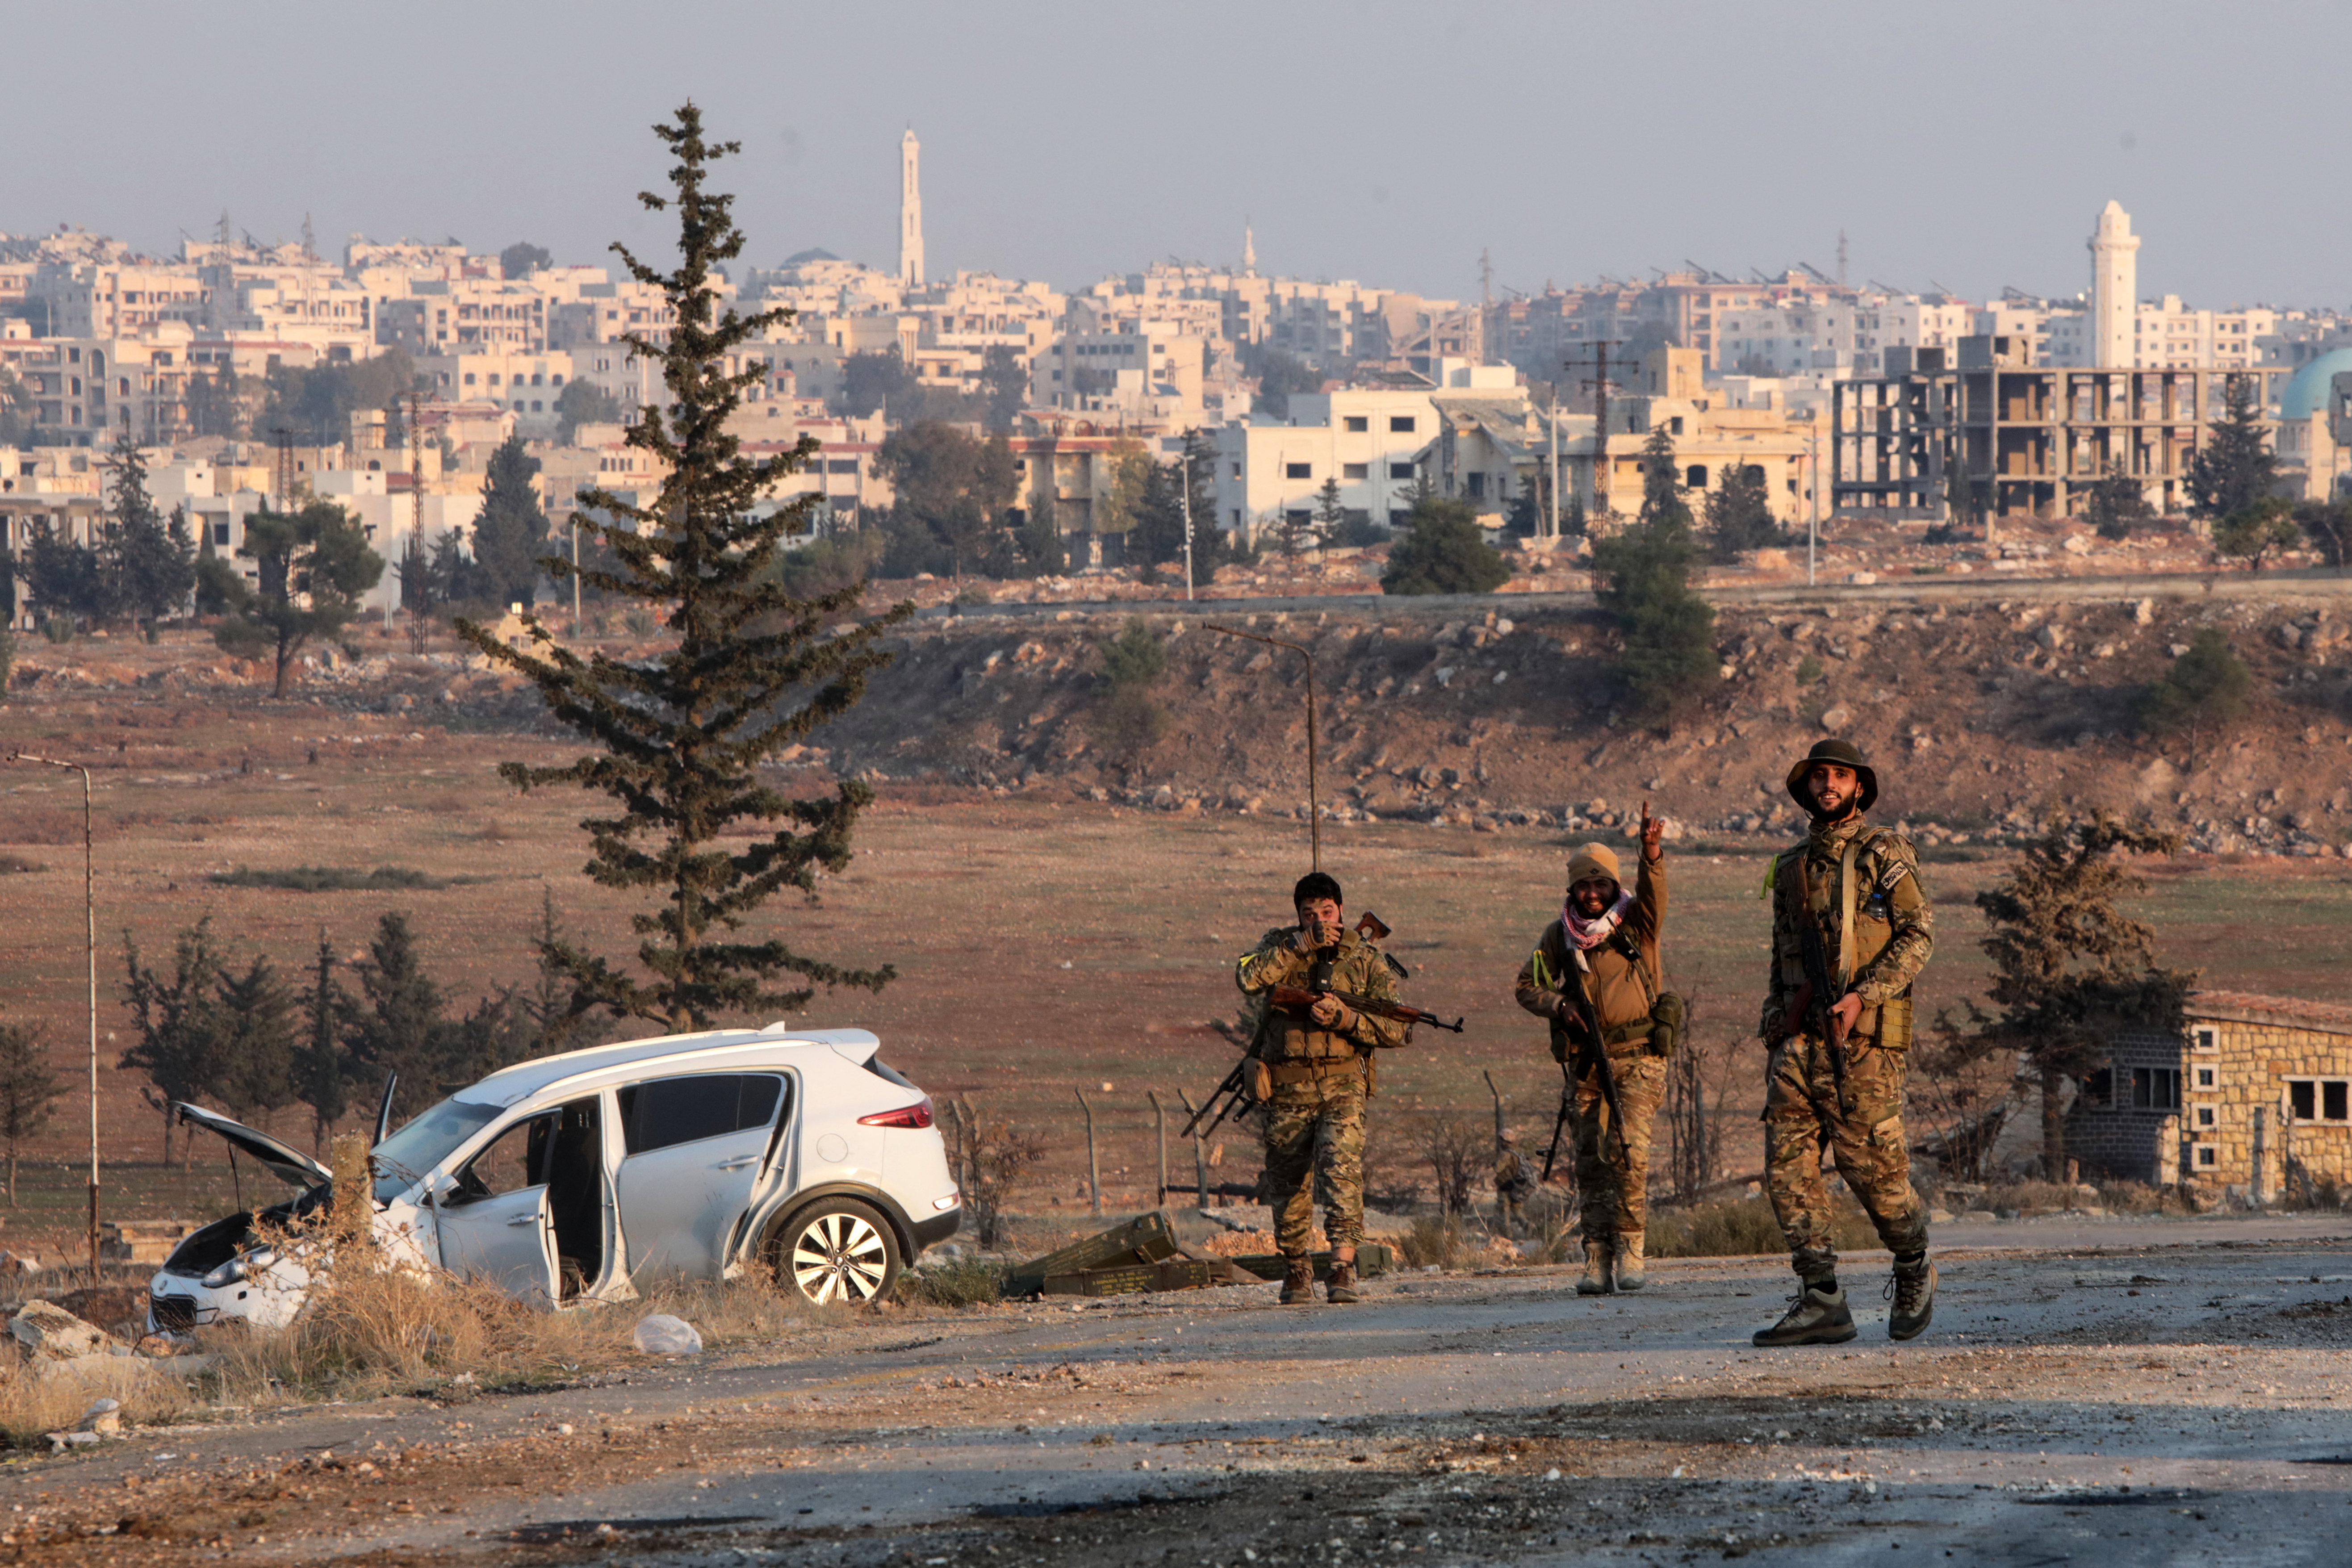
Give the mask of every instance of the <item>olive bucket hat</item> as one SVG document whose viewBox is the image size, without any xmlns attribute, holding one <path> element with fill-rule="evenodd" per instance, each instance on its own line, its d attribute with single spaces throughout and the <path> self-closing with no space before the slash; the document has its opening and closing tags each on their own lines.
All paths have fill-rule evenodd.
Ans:
<svg viewBox="0 0 2352 1568">
<path fill-rule="evenodd" d="M 1874 772 L 1864 761 L 1860 751 L 1852 742 L 1837 739 L 1825 739 L 1815 743 L 1808 753 L 1792 766 L 1786 778 L 1787 793 L 1810 814 L 1815 810 L 1815 803 L 1803 788 L 1806 776 L 1814 763 L 1826 763 L 1850 767 L 1856 774 L 1860 790 L 1857 810 L 1867 812 L 1878 797 L 1878 785 Z"/>
</svg>

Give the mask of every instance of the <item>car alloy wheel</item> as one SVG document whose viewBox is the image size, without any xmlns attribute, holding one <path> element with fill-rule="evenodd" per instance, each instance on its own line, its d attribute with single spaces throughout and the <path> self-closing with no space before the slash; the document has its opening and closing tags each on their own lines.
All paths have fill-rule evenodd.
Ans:
<svg viewBox="0 0 2352 1568">
<path fill-rule="evenodd" d="M 787 1230 L 779 1260 L 783 1273 L 801 1295 L 818 1305 L 835 1301 L 868 1302 L 885 1296 L 898 1275 L 898 1250 L 886 1222 L 861 1203 L 835 1200 L 823 1203 L 793 1221 Z"/>
</svg>

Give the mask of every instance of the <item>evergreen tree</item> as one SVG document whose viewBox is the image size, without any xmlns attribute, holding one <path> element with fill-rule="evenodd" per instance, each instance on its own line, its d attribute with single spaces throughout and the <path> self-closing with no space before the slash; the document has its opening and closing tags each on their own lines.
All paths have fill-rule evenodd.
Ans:
<svg viewBox="0 0 2352 1568">
<path fill-rule="evenodd" d="M 9 1207 L 16 1206 L 16 1176 L 22 1143 L 40 1133 L 51 1119 L 57 1100 L 65 1093 L 65 1080 L 50 1069 L 39 1031 L 25 1025 L 0 1024 L 0 1141 L 5 1141 L 7 1159 L 6 1192 Z"/>
<path fill-rule="evenodd" d="M 1330 543 L 1346 523 L 1346 510 L 1342 504 L 1341 491 L 1337 477 L 1328 477 L 1317 491 L 1314 524 L 1315 541 L 1319 546 Z"/>
<path fill-rule="evenodd" d="M 106 613 L 147 624 L 184 610 L 194 580 L 194 547 L 184 508 L 175 508 L 167 521 L 156 507 L 149 491 L 145 458 L 127 434 L 120 438 L 105 464 L 110 477 L 110 508 L 96 565 L 98 595 Z"/>
<path fill-rule="evenodd" d="M 1637 521 L 1622 531 L 1594 542 L 1593 568 L 1603 583 L 1598 595 L 1602 608 L 1616 621 L 1622 646 L 1619 673 L 1635 707 L 1649 715 L 1664 716 L 1719 679 L 1712 641 L 1713 608 L 1688 586 L 1696 553 L 1688 508 L 1683 501 L 1672 444 L 1664 426 L 1658 426 L 1644 448 L 1644 498 Z"/>
<path fill-rule="evenodd" d="M 57 615 L 87 622 L 104 612 L 98 551 L 89 546 L 78 543 L 55 524 L 37 521 L 29 524 L 23 566 L 25 584 L 38 612 L 45 618 Z"/>
<path fill-rule="evenodd" d="M 585 424 L 621 424 L 622 412 L 615 397 L 596 384 L 575 376 L 554 400 L 554 411 L 558 416 L 558 445 L 570 446 L 576 442 L 580 426 Z"/>
<path fill-rule="evenodd" d="M 2123 458 L 2110 458 L 2099 480 L 2090 487 L 2084 513 L 2100 537 L 2119 541 L 2128 536 L 2134 526 L 2147 521 L 2153 513 L 2141 481 L 2130 474 Z"/>
<path fill-rule="evenodd" d="M 123 933 L 127 978 L 123 990 L 139 1037 L 120 1058 L 120 1068 L 142 1071 L 163 1095 L 164 1160 L 169 1163 L 173 1124 L 170 1102 L 200 1100 L 214 1092 L 226 1067 L 220 1043 L 225 1030 L 219 1016 L 218 990 L 226 972 L 206 916 L 177 935 L 172 971 L 166 976 L 143 964 L 130 931 Z"/>
<path fill-rule="evenodd" d="M 381 915 L 366 958 L 354 965 L 361 989 L 360 1005 L 348 1036 L 351 1058 L 373 1082 L 396 1070 L 400 1078 L 395 1102 L 395 1119 L 423 1109 L 440 1097 L 453 1052 L 452 1030 L 442 992 L 426 973 L 405 913 L 387 910 Z"/>
<path fill-rule="evenodd" d="M 1669 427 L 1664 422 L 1654 423 L 1643 450 L 1643 496 L 1636 520 L 1640 525 L 1677 527 L 1687 533 L 1692 525 L 1692 515 L 1685 497 L 1680 470 Z"/>
<path fill-rule="evenodd" d="M 1727 465 L 1720 484 L 1706 497 L 1703 510 L 1710 551 L 1717 561 L 1730 564 L 1744 553 L 1786 542 L 1786 532 L 1772 516 L 1763 471 L 1760 466 L 1733 463 Z"/>
<path fill-rule="evenodd" d="M 266 1121 L 268 1114 L 295 1100 L 297 1086 L 294 1075 L 299 1040 L 296 1018 L 299 1004 L 266 955 L 256 955 L 242 973 L 224 973 L 218 990 L 222 1068 L 215 1090 L 226 1108 L 241 1121 Z"/>
<path fill-rule="evenodd" d="M 2234 375 L 2225 378 L 2223 413 L 2209 428 L 2209 440 L 2192 457 L 2186 480 L 2194 516 L 2209 520 L 2226 519 L 2245 511 L 2272 497 L 2276 482 L 2277 458 L 2263 426 L 2252 378 Z"/>
<path fill-rule="evenodd" d="M 303 1040 L 293 1067 L 297 1099 L 311 1109 L 313 1152 L 323 1152 L 334 1126 L 348 1111 L 351 1062 L 345 1037 L 357 1022 L 354 1000 L 335 978 L 338 957 L 322 927 L 314 959 L 311 982 L 303 997 Z"/>
<path fill-rule="evenodd" d="M 633 917 L 641 976 L 566 941 L 547 952 L 573 984 L 572 1011 L 596 1006 L 683 1031 L 705 1026 L 721 1013 L 773 1016 L 803 1007 L 820 985 L 880 989 L 896 970 L 848 968 L 797 951 L 779 936 L 740 941 L 739 929 L 787 887 L 814 899 L 816 874 L 847 866 L 851 830 L 872 794 L 863 782 L 845 781 L 832 798 L 791 798 L 758 777 L 758 763 L 848 710 L 887 657 L 878 637 L 912 611 L 908 605 L 833 637 L 859 603 L 863 584 L 806 600 L 787 594 L 773 566 L 784 535 L 803 531 L 814 495 L 759 516 L 752 504 L 816 455 L 813 437 L 765 462 L 745 459 L 726 424 L 764 366 L 729 373 L 728 359 L 791 317 L 787 310 L 715 314 L 712 268 L 741 252 L 730 196 L 705 189 L 710 163 L 740 149 L 704 141 L 699 110 L 689 101 L 656 132 L 674 156 L 670 195 L 642 195 L 646 206 L 677 213 L 678 255 L 674 269 L 659 271 L 615 246 L 633 279 L 664 291 L 676 322 L 664 343 L 634 334 L 624 341 L 663 371 L 667 404 L 648 408 L 626 438 L 668 477 L 649 507 L 601 489 L 583 493 L 583 516 L 617 561 L 583 574 L 611 595 L 664 610 L 674 643 L 643 660 L 585 659 L 549 640 L 514 650 L 467 622 L 458 629 L 488 657 L 531 679 L 553 716 L 600 748 L 564 768 L 504 764 L 501 774 L 520 788 L 578 785 L 612 796 L 616 815 L 589 820 L 591 876 L 606 886 L 654 893 L 657 906 Z M 749 826 L 760 836 L 727 843 Z"/>
<path fill-rule="evenodd" d="M 538 936 L 534 984 L 519 1000 L 533 1037 L 528 1055 L 542 1055 L 575 1048 L 582 1041 L 584 1020 L 571 1010 L 572 987 L 566 973 L 552 956 L 564 945 L 564 933 L 558 920 L 551 888 L 542 888 L 542 925 Z"/>
<path fill-rule="evenodd" d="M 2157 737 L 2188 729 L 2192 749 L 2204 730 L 2225 726 L 2240 715 L 2252 685 L 2252 672 L 2218 628 L 2199 628 L 2187 649 L 2158 679 L 2142 689 L 2134 701 L 2134 716 L 2141 731 Z"/>
<path fill-rule="evenodd" d="M 492 452 L 487 466 L 483 500 L 473 529 L 473 555 L 482 575 L 484 588 L 500 606 L 520 603 L 527 608 L 533 604 L 541 573 L 541 558 L 548 553 L 550 524 L 531 481 L 539 468 L 538 460 L 529 456 L 520 437 L 509 437 Z"/>
<path fill-rule="evenodd" d="M 2017 1050 L 2038 1076 L 2042 1091 L 2044 1175 L 2055 1180 L 2064 1168 L 2063 1079 L 2085 1073 L 2107 1054 L 2117 1033 L 2128 1027 L 2176 1038 L 2181 1034 L 2181 1009 L 2197 975 L 2156 965 L 2150 928 L 2118 912 L 2116 898 L 2143 889 L 2146 882 L 2114 863 L 2116 853 L 2169 855 L 2180 847 L 2179 835 L 2127 825 L 2101 811 L 2087 821 L 2054 826 L 2031 847 L 2000 884 L 1974 897 L 1990 930 L 1981 944 L 1994 963 L 1990 999 L 2001 1008 L 1978 1037 L 1990 1048 Z"/>
<path fill-rule="evenodd" d="M 2273 550 L 2287 548 L 2296 542 L 2299 533 L 2293 503 L 2282 496 L 2269 495 L 2216 519 L 2212 525 L 2212 543 L 2217 556 L 2243 559 L 2252 570 L 2259 571 L 2265 555 Z"/>
<path fill-rule="evenodd" d="M 415 617 L 427 615 L 437 602 L 436 575 L 420 529 L 412 529 L 404 537 L 400 559 L 394 568 L 400 585 L 400 604 L 403 612 Z"/>
<path fill-rule="evenodd" d="M 467 602 L 485 597 L 487 593 L 479 568 L 466 550 L 462 537 L 453 529 L 441 533 L 433 542 L 423 580 L 425 584 L 429 605 L 444 605 Z"/>
<path fill-rule="evenodd" d="M 211 529 L 207 523 L 200 542 L 194 565 L 194 607 L 199 616 L 226 614 L 242 587 L 241 575 L 233 564 L 219 555 L 214 546 Z"/>
<path fill-rule="evenodd" d="M 1381 584 L 1385 595 L 1489 594 L 1508 579 L 1509 572 L 1498 552 L 1486 542 L 1475 513 L 1466 502 L 1423 493 L 1415 501 L 1401 534 L 1392 545 Z"/>
<path fill-rule="evenodd" d="M 275 658 L 274 695 L 283 698 L 292 660 L 310 641 L 337 641 L 357 612 L 362 595 L 378 581 L 384 566 L 355 518 L 331 500 L 312 500 L 296 514 L 259 510 L 249 515 L 239 554 L 258 562 L 258 590 L 238 576 L 223 584 L 230 616 L 215 631 L 215 639 L 226 651 L 242 655 L 270 651 Z"/>
</svg>

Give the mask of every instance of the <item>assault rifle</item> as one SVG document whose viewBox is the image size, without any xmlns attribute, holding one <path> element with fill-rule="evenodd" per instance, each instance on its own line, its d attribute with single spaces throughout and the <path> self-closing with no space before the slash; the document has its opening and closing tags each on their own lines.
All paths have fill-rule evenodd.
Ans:
<svg viewBox="0 0 2352 1568">
<path fill-rule="evenodd" d="M 1807 855 L 1801 849 L 1797 862 L 1801 910 L 1798 924 L 1806 980 L 1790 1008 L 1790 1021 L 1800 1020 L 1828 1045 L 1835 1091 L 1841 1111 L 1847 1110 L 1846 1095 L 1845 1026 L 1834 1009 L 1835 994 L 1822 934 L 1812 914 Z"/>
<path fill-rule="evenodd" d="M 1576 990 L 1561 990 L 1585 1035 L 1578 1052 L 1578 1058 L 1592 1052 L 1592 1070 L 1601 1085 L 1601 1104 L 1609 1108 L 1609 1125 L 1616 1129 L 1619 1147 L 1625 1147 L 1625 1115 L 1616 1097 L 1616 1073 L 1609 1066 L 1609 1048 L 1601 1038 L 1601 1022 L 1592 1011 L 1592 997 L 1585 994 L 1585 973 L 1578 968 L 1568 976 L 1576 982 Z M 1543 1180 L 1552 1180 L 1552 1161 L 1559 1152 L 1559 1134 L 1569 1122 L 1569 1107 L 1576 1099 L 1576 1077 L 1566 1063 L 1559 1063 L 1559 1115 L 1552 1123 L 1552 1146 L 1543 1153 Z"/>
<path fill-rule="evenodd" d="M 1465 1032 L 1465 1017 L 1447 1024 L 1437 1015 L 1402 1004 L 1332 990 L 1328 984 L 1331 965 L 1328 956 L 1310 968 L 1310 986 L 1276 986 L 1267 998 L 1270 1007 L 1311 1008 L 1318 997 L 1328 994 L 1357 1011 L 1412 1025 L 1423 1023 L 1459 1034 Z M 1244 1090 L 1251 1057 L 1245 1054 L 1181 1131 L 1180 1136 L 1192 1136 L 1195 1126 L 1215 1110 L 1202 1132 L 1212 1131 L 1248 1100 Z M 1367 909 L 1355 924 L 1356 931 L 1376 943 L 1391 934 L 1391 928 Z"/>
</svg>

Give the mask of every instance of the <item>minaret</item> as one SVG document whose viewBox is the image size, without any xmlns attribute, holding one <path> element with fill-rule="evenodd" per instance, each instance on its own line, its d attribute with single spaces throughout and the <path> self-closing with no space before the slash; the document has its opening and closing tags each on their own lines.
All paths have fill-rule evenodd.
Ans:
<svg viewBox="0 0 2352 1568">
<path fill-rule="evenodd" d="M 1243 269 L 1245 276 L 1255 276 L 1256 269 L 1256 258 L 1254 241 L 1254 228 L 1245 222 Z"/>
<path fill-rule="evenodd" d="M 902 178 L 898 273 L 903 285 L 919 289 L 926 281 L 919 172 L 919 144 L 910 126 L 902 138 Z"/>
<path fill-rule="evenodd" d="M 2137 273 L 2136 254 L 2141 241 L 2131 233 L 2129 216 L 2116 201 L 2110 200 L 2099 216 L 2088 246 L 2093 257 L 2090 310 L 2090 368 L 2136 368 Z"/>
</svg>

